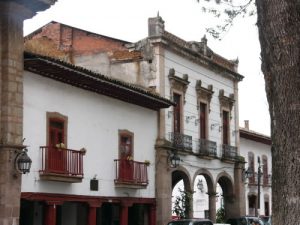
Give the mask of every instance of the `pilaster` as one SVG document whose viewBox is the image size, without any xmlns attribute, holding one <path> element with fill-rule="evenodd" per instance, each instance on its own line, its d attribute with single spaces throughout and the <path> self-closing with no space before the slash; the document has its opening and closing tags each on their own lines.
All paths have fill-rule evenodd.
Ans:
<svg viewBox="0 0 300 225">
<path fill-rule="evenodd" d="M 15 168 L 15 159 L 16 155 L 23 147 L 23 71 L 23 20 L 30 18 L 40 9 L 37 5 L 43 5 L 43 9 L 48 8 L 50 3 L 46 1 L 42 2 L 37 0 L 19 1 L 0 1 L 0 89 L 0 171 L 0 224 L 11 224 L 18 225 L 19 221 L 21 182 L 21 175 L 17 175 Z M 56 1 L 52 0 L 51 5 Z"/>
</svg>

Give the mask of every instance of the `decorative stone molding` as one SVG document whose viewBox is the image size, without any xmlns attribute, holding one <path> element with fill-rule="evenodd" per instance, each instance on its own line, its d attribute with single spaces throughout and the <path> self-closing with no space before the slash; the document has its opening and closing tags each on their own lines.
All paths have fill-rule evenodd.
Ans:
<svg viewBox="0 0 300 225">
<path fill-rule="evenodd" d="M 210 104 L 212 96 L 214 92 L 213 89 L 213 85 L 208 85 L 208 88 L 202 87 L 202 82 L 201 80 L 197 80 L 195 88 L 196 90 L 198 102 L 197 100 L 197 107 L 199 110 L 199 102 L 202 101 L 207 103 L 208 105 L 209 113 L 210 111 Z"/>
<path fill-rule="evenodd" d="M 224 91 L 222 88 L 219 92 L 220 109 L 220 116 L 222 116 L 222 109 L 227 109 L 230 113 L 231 115 L 231 112 L 233 105 L 235 101 L 234 98 L 234 94 L 230 94 L 229 97 L 228 97 L 224 95 Z"/>
<path fill-rule="evenodd" d="M 188 86 L 190 82 L 188 80 L 188 76 L 187 74 L 183 74 L 183 78 L 182 78 L 175 76 L 175 72 L 174 68 L 172 68 L 169 70 L 169 74 L 168 76 L 170 84 L 171 89 L 171 93 L 173 92 L 172 90 L 176 90 L 177 92 L 182 93 L 184 101 L 185 104 L 185 94 Z M 172 94 L 170 95 L 172 96 Z"/>
</svg>

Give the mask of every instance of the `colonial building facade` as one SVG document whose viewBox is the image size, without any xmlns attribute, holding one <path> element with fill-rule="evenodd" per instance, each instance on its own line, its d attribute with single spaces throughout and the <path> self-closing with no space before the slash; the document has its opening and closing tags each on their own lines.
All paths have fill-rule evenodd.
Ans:
<svg viewBox="0 0 300 225">
<path fill-rule="evenodd" d="M 245 184 L 246 206 L 246 214 L 254 216 L 270 216 L 272 213 L 272 187 L 271 189 L 272 167 L 271 142 L 270 137 L 253 131 L 249 129 L 249 121 L 245 121 L 245 127 L 240 129 L 240 143 L 241 155 L 244 156 L 247 162 L 245 166 Z"/>
<path fill-rule="evenodd" d="M 158 111 L 162 108 L 167 108 L 174 103 L 150 92 L 121 81 L 107 77 L 56 59 L 26 52 L 24 56 L 24 122 L 23 131 L 28 147 L 28 153 L 32 160 L 31 172 L 23 176 L 22 184 L 20 224 L 49 225 L 62 224 L 92 225 L 117 224 L 123 225 L 132 224 L 141 224 L 154 225 L 156 216 L 155 187 L 155 141 L 158 135 Z"/>
<path fill-rule="evenodd" d="M 237 72 L 238 62 L 225 59 L 211 50 L 208 46 L 205 36 L 199 41 L 188 42 L 166 31 L 162 17 L 158 16 L 148 20 L 148 37 L 135 43 L 131 43 L 82 30 L 55 22 L 51 22 L 28 36 L 25 45 L 27 50 L 55 57 L 60 59 L 130 83 L 168 99 L 177 104 L 170 108 L 161 110 L 158 119 L 158 132 L 155 145 L 156 152 L 155 193 L 157 212 L 156 216 L 158 225 L 166 224 L 171 218 L 172 213 L 171 202 L 173 188 L 179 181 L 183 180 L 185 191 L 194 192 L 198 175 L 204 176 L 207 185 L 206 189 L 209 201 L 208 217 L 214 221 L 216 217 L 217 186 L 220 185 L 224 199 L 224 205 L 227 218 L 246 214 L 243 177 L 244 159 L 240 157 L 238 128 L 238 82 L 244 78 Z M 189 216 L 193 216 L 193 210 L 189 210 Z"/>
</svg>

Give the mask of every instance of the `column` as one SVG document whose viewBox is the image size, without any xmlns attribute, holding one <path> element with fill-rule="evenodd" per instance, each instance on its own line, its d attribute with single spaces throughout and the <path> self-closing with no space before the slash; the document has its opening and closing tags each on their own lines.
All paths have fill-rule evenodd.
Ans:
<svg viewBox="0 0 300 225">
<path fill-rule="evenodd" d="M 208 193 L 209 199 L 209 219 L 213 221 L 214 222 L 216 222 L 216 193 Z"/>
<path fill-rule="evenodd" d="M 23 145 L 22 141 L 23 137 L 23 86 L 22 82 L 23 64 L 23 20 L 28 14 L 28 10 L 12 1 L 0 1 L 0 88 L 0 162 L 0 212 L 0 224 L 18 224 L 19 222 L 21 183 L 21 175 L 17 174 L 15 167 L 15 161 L 16 153 L 23 149 Z"/>
<path fill-rule="evenodd" d="M 149 215 L 149 223 L 147 224 L 151 225 L 155 225 L 156 223 L 156 208 L 155 204 L 153 204 L 149 206 L 148 217 Z"/>
<path fill-rule="evenodd" d="M 133 203 L 127 200 L 125 200 L 121 202 L 121 206 L 120 219 L 120 225 L 128 225 L 128 208 L 133 205 Z"/>
<path fill-rule="evenodd" d="M 89 202 L 88 205 L 89 205 L 88 218 L 88 225 L 96 225 L 97 217 L 97 208 L 101 207 L 101 203 L 97 202 Z"/>
<path fill-rule="evenodd" d="M 57 205 L 61 205 L 62 203 L 63 202 L 55 201 L 47 201 L 46 204 L 47 204 L 46 207 L 44 220 L 44 224 L 47 225 L 56 225 L 56 221 L 57 209 L 56 211 Z"/>
<path fill-rule="evenodd" d="M 22 5 L 25 1 L 17 1 L 11 0 L 9 1 L 0 1 L 0 90 L 0 168 L 1 171 L 0 176 L 0 224 L 19 224 L 20 199 L 21 187 L 21 176 L 16 174 L 14 164 L 16 153 L 24 147 L 22 142 L 23 136 L 23 59 L 23 20 L 30 18 L 35 14 L 36 10 L 44 10 L 50 7 L 56 0 L 48 0 L 44 1 L 36 0 L 26 0 L 26 7 Z"/>
<path fill-rule="evenodd" d="M 156 185 L 156 208 L 157 206 L 156 215 L 156 224 L 166 224 L 171 220 L 172 212 L 172 174 L 171 176 L 172 169 L 169 168 L 168 161 L 168 155 L 166 150 L 162 148 L 158 147 L 156 149 L 156 175 L 155 179 Z"/>
</svg>

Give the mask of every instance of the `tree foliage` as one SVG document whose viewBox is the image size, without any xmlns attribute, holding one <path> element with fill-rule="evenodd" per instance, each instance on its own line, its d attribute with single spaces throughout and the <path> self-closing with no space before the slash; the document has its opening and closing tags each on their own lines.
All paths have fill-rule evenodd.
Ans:
<svg viewBox="0 0 300 225">
<path fill-rule="evenodd" d="M 225 211 L 224 207 L 222 207 L 217 210 L 216 218 L 216 222 L 219 223 L 225 223 Z"/>
<path fill-rule="evenodd" d="M 257 15 L 257 24 L 260 44 L 261 46 L 261 60 L 262 64 L 261 68 L 265 79 L 265 88 L 268 102 L 271 121 L 271 134 L 272 144 L 271 148 L 272 156 L 272 224 L 277 225 L 281 224 L 290 225 L 299 224 L 300 200 L 299 189 L 300 191 L 300 132 L 300 87 L 300 0 L 255 0 L 255 4 Z M 220 31 L 226 31 L 228 26 L 220 26 L 225 29 Z M 221 33 L 217 33 L 210 32 L 216 37 Z M 228 11 L 234 17 L 240 13 L 232 13 Z M 221 0 L 216 0 L 217 5 L 220 5 Z M 240 12 L 250 12 L 246 9 Z M 226 12 L 222 14 L 227 16 Z M 231 20 L 229 15 L 229 24 Z"/>
<path fill-rule="evenodd" d="M 191 210 L 192 198 L 193 193 L 183 190 L 180 188 L 177 190 L 179 191 L 179 195 L 177 196 L 176 197 L 174 205 L 173 212 L 174 213 L 181 219 L 189 218 L 188 217 L 189 215 Z"/>
<path fill-rule="evenodd" d="M 218 23 L 215 26 L 206 28 L 206 32 L 213 36 L 214 38 L 221 39 L 230 29 L 233 25 L 236 18 L 240 17 L 251 16 L 256 15 L 256 9 L 254 4 L 254 0 L 216 0 L 212 1 L 208 0 L 198 0 L 196 1 L 202 4 L 202 12 L 210 14 L 219 19 Z"/>
</svg>

